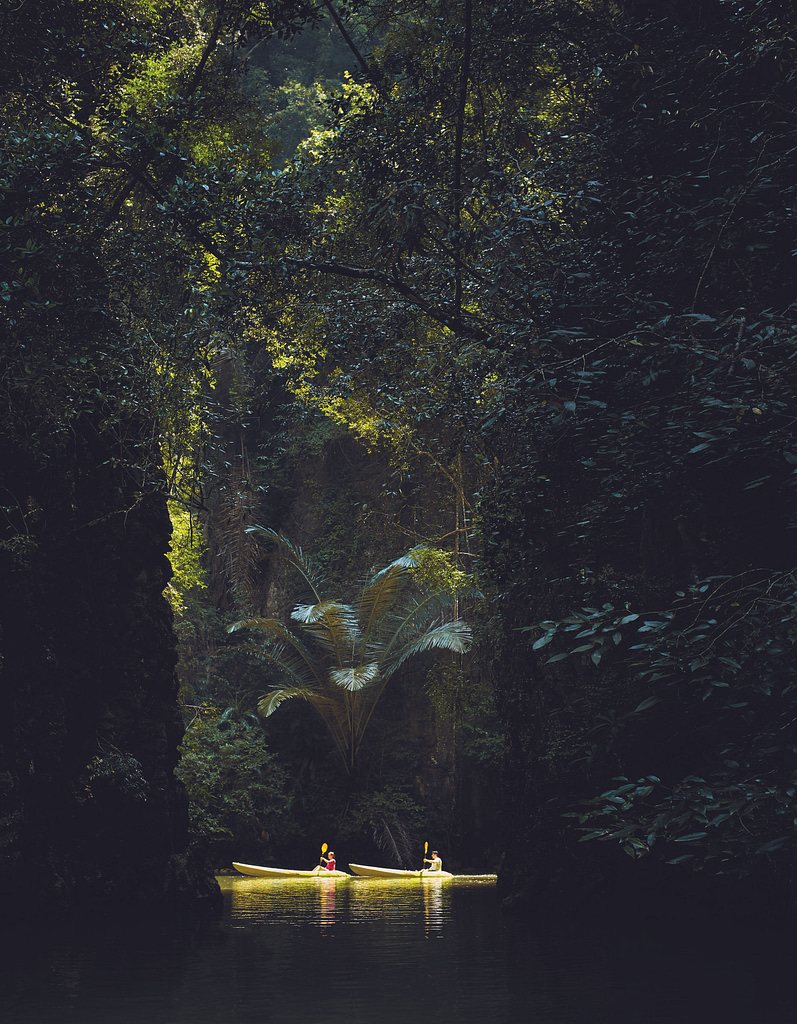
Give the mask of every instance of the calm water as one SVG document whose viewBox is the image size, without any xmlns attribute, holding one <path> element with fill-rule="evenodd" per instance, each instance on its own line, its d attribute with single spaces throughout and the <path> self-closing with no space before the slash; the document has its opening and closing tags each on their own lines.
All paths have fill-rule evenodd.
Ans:
<svg viewBox="0 0 797 1024">
<path fill-rule="evenodd" d="M 679 1024 L 714 1022 L 725 1024 L 794 1024 L 797 1015 L 791 983 L 797 950 L 793 940 L 746 932 L 733 934 L 649 923 L 632 931 L 613 935 L 610 925 L 562 923 L 555 929 L 537 929 L 533 922 L 506 918 L 498 908 L 494 885 L 483 880 L 391 881 L 362 879 L 302 881 L 220 878 L 225 900 L 224 918 L 189 929 L 95 927 L 89 933 L 35 925 L 0 934 L 0 1020 L 7 1024 L 417 1024 Z"/>
</svg>

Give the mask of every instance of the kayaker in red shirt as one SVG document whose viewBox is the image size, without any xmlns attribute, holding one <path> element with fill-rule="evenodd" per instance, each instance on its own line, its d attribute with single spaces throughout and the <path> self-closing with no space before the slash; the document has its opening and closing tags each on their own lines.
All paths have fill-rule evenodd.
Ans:
<svg viewBox="0 0 797 1024">
<path fill-rule="evenodd" d="M 336 866 L 335 853 L 331 850 L 329 853 L 329 857 L 322 855 L 321 860 L 324 869 L 330 871 L 336 871 Z"/>
</svg>

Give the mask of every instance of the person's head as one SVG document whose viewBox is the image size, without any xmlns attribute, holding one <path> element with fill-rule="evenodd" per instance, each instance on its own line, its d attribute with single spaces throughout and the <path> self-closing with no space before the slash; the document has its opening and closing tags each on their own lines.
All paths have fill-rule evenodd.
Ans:
<svg viewBox="0 0 797 1024">
<path fill-rule="evenodd" d="M 328 855 L 328 859 L 333 859 L 335 858 L 335 854 L 333 851 L 329 851 Z"/>
<path fill-rule="evenodd" d="M 433 852 L 432 850 L 432 855 L 435 859 L 438 855 L 438 852 L 435 850 Z"/>
</svg>

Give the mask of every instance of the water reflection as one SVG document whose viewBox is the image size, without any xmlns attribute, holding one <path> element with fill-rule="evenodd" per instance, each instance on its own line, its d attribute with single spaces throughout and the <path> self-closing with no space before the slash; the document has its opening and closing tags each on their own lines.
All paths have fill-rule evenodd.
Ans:
<svg viewBox="0 0 797 1024">
<path fill-rule="evenodd" d="M 257 921 L 297 925 L 302 924 L 325 928 L 333 927 L 341 914 L 350 925 L 384 921 L 403 926 L 409 926 L 423 922 L 427 936 L 441 932 L 445 922 L 451 918 L 451 887 L 438 881 L 363 879 L 342 880 L 328 879 L 321 880 L 241 878 L 229 877 L 220 880 L 222 889 L 230 893 L 230 916 L 233 921 Z"/>
<path fill-rule="evenodd" d="M 267 879 L 252 877 L 232 877 L 219 879 L 222 889 L 230 892 L 230 915 L 233 920 L 258 920 L 287 923 L 296 926 L 300 924 L 310 924 L 318 926 L 331 926 L 335 924 L 338 901 L 338 879 L 319 876 L 309 880 L 291 878 L 279 879 Z"/>
<path fill-rule="evenodd" d="M 557 928 L 545 928 L 530 919 L 508 919 L 500 913 L 494 886 L 489 883 L 362 879 L 283 880 L 231 877 L 220 880 L 226 903 L 223 919 L 180 930 L 109 922 L 89 929 L 38 927 L 0 931 L 0 989 L 3 993 L 2 1019 L 10 1024 L 413 1024 L 423 1018 L 442 1024 L 693 1024 L 719 1020 L 724 1024 L 794 1024 L 791 974 L 797 947 L 793 936 L 751 935 L 741 929 L 725 934 L 648 920 L 635 930 L 613 929 L 608 918 L 589 924 L 565 918 Z"/>
<path fill-rule="evenodd" d="M 425 879 L 381 879 L 361 877 L 342 879 L 319 877 L 312 879 L 225 876 L 219 879 L 222 890 L 230 895 L 230 915 L 233 920 L 311 924 L 318 927 L 332 927 L 341 914 L 349 925 L 383 921 L 403 926 L 424 925 L 426 936 L 439 935 L 452 917 L 452 893 L 456 890 L 494 885 L 495 876 L 463 876 L 455 880 Z"/>
<path fill-rule="evenodd" d="M 444 918 L 444 893 L 446 889 L 446 884 L 433 880 L 423 879 L 421 883 L 423 890 L 424 914 L 426 929 L 426 936 L 430 937 L 435 933 L 442 933 Z M 450 908 L 450 898 L 448 904 Z"/>
<path fill-rule="evenodd" d="M 325 883 L 322 883 L 319 894 L 320 900 L 318 919 L 320 926 L 334 926 L 336 919 L 336 904 L 337 892 L 335 884 L 331 886 Z"/>
<path fill-rule="evenodd" d="M 467 943 L 462 915 L 457 921 L 456 900 L 468 890 L 481 896 L 489 890 L 490 900 L 479 904 L 497 922 L 494 879 L 440 883 L 442 880 L 350 878 L 318 885 L 303 879 L 269 879 L 228 876 L 219 880 L 230 907 L 229 928 L 245 930 L 245 941 L 229 983 L 249 1008 L 264 999 L 278 1010 L 272 1019 L 280 1024 L 400 1024 L 430 1014 L 441 1024 L 463 1024 L 493 1018 L 507 997 L 499 944 L 490 942 L 488 955 L 462 956 Z M 430 950 L 429 939 L 445 942 L 440 953 Z M 478 935 L 480 911 L 468 922 Z"/>
</svg>

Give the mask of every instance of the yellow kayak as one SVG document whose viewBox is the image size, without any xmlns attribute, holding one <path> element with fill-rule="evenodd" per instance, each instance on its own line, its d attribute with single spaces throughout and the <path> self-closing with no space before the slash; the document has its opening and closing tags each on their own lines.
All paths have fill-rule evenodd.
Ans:
<svg viewBox="0 0 797 1024">
<path fill-rule="evenodd" d="M 354 864 L 348 864 L 354 875 L 363 877 L 384 878 L 453 878 L 452 873 L 441 870 L 434 871 L 426 869 L 422 870 L 408 870 L 387 868 Z"/>
<path fill-rule="evenodd" d="M 347 873 L 335 870 L 331 871 L 318 866 L 311 870 L 297 870 L 251 865 L 232 861 L 232 865 L 239 873 L 249 876 L 272 878 L 346 878 L 350 877 Z"/>
</svg>

